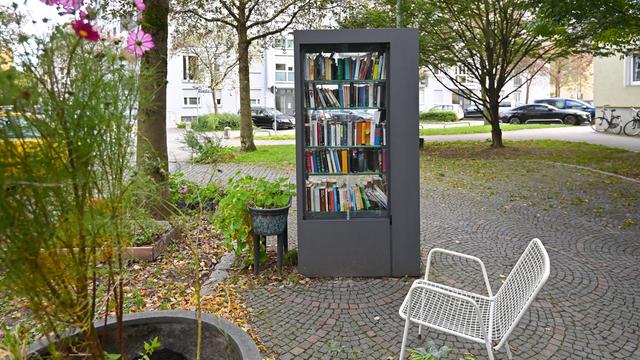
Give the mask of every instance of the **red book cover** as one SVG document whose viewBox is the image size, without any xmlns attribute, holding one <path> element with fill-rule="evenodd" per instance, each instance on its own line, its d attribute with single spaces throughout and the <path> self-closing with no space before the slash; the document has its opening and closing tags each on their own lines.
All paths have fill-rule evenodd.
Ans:
<svg viewBox="0 0 640 360">
<path fill-rule="evenodd" d="M 333 190 L 327 190 L 327 195 L 329 204 L 328 211 L 333 212 L 335 211 L 335 206 L 333 194 Z"/>
<path fill-rule="evenodd" d="M 309 213 L 311 210 L 311 204 L 313 200 L 312 201 L 311 194 L 311 187 L 312 186 L 308 185 L 306 187 L 306 202 L 305 200 L 306 209 Z"/>
<path fill-rule="evenodd" d="M 305 155 L 306 160 L 306 164 L 307 172 L 309 173 L 313 172 L 313 170 L 311 161 L 311 154 L 308 152 L 306 152 Z"/>
<path fill-rule="evenodd" d="M 320 193 L 319 191 L 320 197 L 320 211 L 327 211 L 326 192 L 326 188 L 320 188 Z"/>
</svg>

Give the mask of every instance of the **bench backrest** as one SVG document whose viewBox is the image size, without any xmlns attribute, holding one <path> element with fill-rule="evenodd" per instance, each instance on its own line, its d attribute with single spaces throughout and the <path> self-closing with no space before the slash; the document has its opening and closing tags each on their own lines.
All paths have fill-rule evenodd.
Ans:
<svg viewBox="0 0 640 360">
<path fill-rule="evenodd" d="M 515 327 L 525 311 L 530 305 L 541 288 L 547 280 L 550 272 L 550 267 L 549 258 L 546 250 L 540 240 L 536 238 L 531 241 L 499 290 L 495 297 L 494 312 L 494 320 L 492 326 L 492 338 L 504 340 L 511 332 Z"/>
</svg>

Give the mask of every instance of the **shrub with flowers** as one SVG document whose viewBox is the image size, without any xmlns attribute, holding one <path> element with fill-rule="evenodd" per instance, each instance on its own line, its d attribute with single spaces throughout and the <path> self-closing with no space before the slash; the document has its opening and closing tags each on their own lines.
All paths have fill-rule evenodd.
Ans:
<svg viewBox="0 0 640 360">
<path fill-rule="evenodd" d="M 67 22 L 52 29 L 51 33 L 43 37 L 20 35 L 21 50 L 15 59 L 24 76 L 20 81 L 10 77 L 0 78 L 0 98 L 11 102 L 13 110 L 4 117 L 0 129 L 0 234 L 0 285 L 5 293 L 25 305 L 39 325 L 37 332 L 51 342 L 55 358 L 84 357 L 102 359 L 106 356 L 93 323 L 98 315 L 115 311 L 116 318 L 121 322 L 125 295 L 123 250 L 135 235 L 130 221 L 155 191 L 149 190 L 150 183 L 132 168 L 133 126 L 132 110 L 139 104 L 139 75 L 122 54 L 122 44 L 101 37 L 97 19 L 101 10 L 82 0 L 43 0 L 66 17 Z M 133 41 L 127 44 L 127 49 L 138 58 L 153 47 L 153 42 L 140 28 L 132 29 Z M 71 347 L 61 340 L 70 329 L 77 329 L 79 336 Z M 120 353 L 124 353 L 124 335 L 119 325 L 116 337 Z M 10 349 L 12 358 L 25 358 L 24 349 Z M 145 5 L 131 0 L 131 9 L 138 13 Z"/>
</svg>

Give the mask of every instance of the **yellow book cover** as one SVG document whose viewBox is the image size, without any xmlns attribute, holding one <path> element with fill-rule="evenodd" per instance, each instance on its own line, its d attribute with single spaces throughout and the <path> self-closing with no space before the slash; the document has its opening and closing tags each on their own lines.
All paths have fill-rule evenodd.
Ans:
<svg viewBox="0 0 640 360">
<path fill-rule="evenodd" d="M 309 63 L 309 80 L 314 80 L 314 76 L 315 72 L 314 62 L 310 59 L 308 59 Z"/>
<path fill-rule="evenodd" d="M 372 79 L 378 79 L 378 74 L 379 62 L 376 58 L 374 65 L 374 69 L 373 72 Z"/>
<path fill-rule="evenodd" d="M 327 57 L 328 58 L 324 58 L 325 64 L 325 80 L 331 80 L 331 59 Z"/>
<path fill-rule="evenodd" d="M 364 124 L 364 127 L 365 129 L 363 133 L 364 133 L 363 144 L 368 145 L 370 144 L 371 128 L 371 123 L 370 121 L 366 121 Z"/>
<path fill-rule="evenodd" d="M 347 153 L 347 150 L 341 150 L 341 164 L 342 172 L 346 174 L 347 173 L 348 173 Z"/>
</svg>

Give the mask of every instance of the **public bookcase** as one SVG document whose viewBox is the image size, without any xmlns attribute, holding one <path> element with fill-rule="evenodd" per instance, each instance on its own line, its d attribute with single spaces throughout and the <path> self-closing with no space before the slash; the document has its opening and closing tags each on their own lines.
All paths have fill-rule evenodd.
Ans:
<svg viewBox="0 0 640 360">
<path fill-rule="evenodd" d="M 368 30 L 339 30 L 295 31 L 295 95 L 296 123 L 298 263 L 299 271 L 306 276 L 395 276 L 418 275 L 420 270 L 419 210 L 418 95 L 418 35 L 415 29 L 372 29 Z"/>
</svg>

